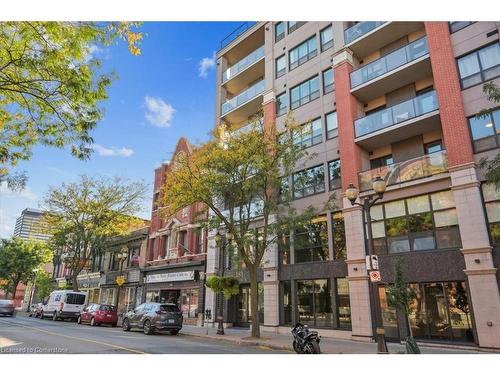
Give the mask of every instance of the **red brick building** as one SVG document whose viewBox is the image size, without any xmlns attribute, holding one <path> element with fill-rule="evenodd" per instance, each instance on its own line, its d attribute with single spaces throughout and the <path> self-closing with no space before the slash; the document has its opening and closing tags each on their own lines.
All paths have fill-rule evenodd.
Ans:
<svg viewBox="0 0 500 375">
<path fill-rule="evenodd" d="M 204 291 L 203 276 L 205 271 L 206 255 L 206 232 L 199 222 L 207 214 L 203 204 L 196 204 L 186 207 L 177 213 L 174 218 L 166 219 L 161 217 L 159 202 L 162 187 L 179 156 L 192 153 L 192 147 L 186 138 L 182 137 L 177 143 L 171 162 L 163 164 L 155 170 L 152 212 L 148 247 L 146 257 L 145 277 L 146 301 L 171 302 L 176 302 L 184 315 L 185 323 L 190 324 L 196 324 L 204 308 Z"/>
</svg>

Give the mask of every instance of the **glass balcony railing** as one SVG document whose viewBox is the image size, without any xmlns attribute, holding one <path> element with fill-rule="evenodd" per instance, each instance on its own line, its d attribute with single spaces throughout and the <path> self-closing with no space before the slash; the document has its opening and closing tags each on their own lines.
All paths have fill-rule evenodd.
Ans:
<svg viewBox="0 0 500 375">
<path fill-rule="evenodd" d="M 260 59 L 264 57 L 264 46 L 262 46 L 255 50 L 245 57 L 229 68 L 223 72 L 222 79 L 223 83 L 234 77 L 236 75 L 241 72 L 254 63 Z"/>
<path fill-rule="evenodd" d="M 345 44 L 348 44 L 364 35 L 378 27 L 387 21 L 362 21 L 364 22 L 359 22 L 343 31 L 344 33 Z"/>
<path fill-rule="evenodd" d="M 385 180 L 388 186 L 418 179 L 446 172 L 447 170 L 447 155 L 445 150 L 436 152 L 412 159 L 398 163 L 358 173 L 359 175 L 360 191 L 366 191 L 371 189 L 373 180 L 378 176 Z"/>
<path fill-rule="evenodd" d="M 421 57 L 428 54 L 427 38 L 425 36 L 380 58 L 357 69 L 350 74 L 351 88 L 354 88 L 408 63 Z"/>
<path fill-rule="evenodd" d="M 438 109 L 438 103 L 435 90 L 433 90 L 417 96 L 413 98 L 390 107 L 370 114 L 364 117 L 358 119 L 354 122 L 356 137 L 360 137 L 405 121 L 416 118 L 420 116 Z"/>
<path fill-rule="evenodd" d="M 236 96 L 229 100 L 223 103 L 221 107 L 221 111 L 222 115 L 223 115 L 229 112 L 252 99 L 263 92 L 265 87 L 265 82 L 262 78 L 262 80 L 251 86 Z"/>
</svg>

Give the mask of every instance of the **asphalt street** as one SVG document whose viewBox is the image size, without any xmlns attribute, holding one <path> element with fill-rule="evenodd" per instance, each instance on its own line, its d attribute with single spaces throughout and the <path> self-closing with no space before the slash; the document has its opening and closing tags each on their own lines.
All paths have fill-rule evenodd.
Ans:
<svg viewBox="0 0 500 375">
<path fill-rule="evenodd" d="M 87 325 L 79 325 L 74 322 L 44 320 L 20 316 L 12 317 L 0 316 L 0 354 L 12 354 L 21 353 L 38 354 L 46 353 L 53 354 L 76 353 L 89 354 L 227 354 L 267 354 L 290 353 L 285 351 L 273 350 L 261 347 L 236 345 L 209 339 L 186 336 L 182 335 L 182 330 L 177 336 L 173 336 L 168 333 L 156 333 L 147 337 L 140 330 L 125 332 L 119 327 L 115 328 L 103 326 L 94 327 Z"/>
</svg>

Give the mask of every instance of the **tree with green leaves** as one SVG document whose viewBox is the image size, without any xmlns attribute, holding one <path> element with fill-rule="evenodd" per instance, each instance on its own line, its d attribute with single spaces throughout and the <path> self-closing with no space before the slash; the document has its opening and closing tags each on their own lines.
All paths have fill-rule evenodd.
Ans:
<svg viewBox="0 0 500 375">
<path fill-rule="evenodd" d="M 284 131 L 279 135 L 274 125 L 264 126 L 261 119 L 254 120 L 250 126 L 243 131 L 233 131 L 224 127 L 217 129 L 212 140 L 194 150 L 191 155 L 182 156 L 172 161 L 173 169 L 167 176 L 162 192 L 160 213 L 165 217 L 172 217 L 180 210 L 195 203 L 202 203 L 208 207 L 210 213 L 207 225 L 209 229 L 218 229 L 236 251 L 250 278 L 250 308 L 252 317 L 251 332 L 253 337 L 260 337 L 258 306 L 258 297 L 257 276 L 258 270 L 263 264 L 266 251 L 277 244 L 280 233 L 311 221 L 317 210 L 311 207 L 300 212 L 292 206 L 292 195 L 284 180 L 294 173 L 300 161 L 305 161 L 309 158 L 307 152 L 296 139 L 307 130 L 308 126 L 299 126 L 289 115 Z M 316 177 L 323 180 L 323 176 L 308 176 L 304 175 L 296 181 L 296 185 L 307 185 L 307 180 Z"/>
<path fill-rule="evenodd" d="M 43 270 L 41 270 L 36 273 L 36 278 L 34 284 L 35 290 L 35 294 L 38 300 L 42 301 L 49 296 L 54 289 L 54 281 L 51 275 Z"/>
<path fill-rule="evenodd" d="M 139 44 L 143 35 L 135 30 L 140 24 L 132 22 L 26 22 L 0 22 L 0 183 L 6 181 L 9 187 L 17 189 L 27 181 L 20 175 L 12 175 L 8 171 L 21 160 L 29 160 L 34 145 L 39 144 L 61 148 L 70 147 L 72 155 L 81 159 L 86 159 L 91 155 L 93 139 L 90 132 L 103 117 L 103 109 L 99 106 L 107 97 L 107 90 L 116 74 L 102 72 L 100 60 L 93 53 L 98 49 L 109 45 L 118 38 L 125 40 L 131 53 L 136 56 L 140 53 Z"/>
<path fill-rule="evenodd" d="M 401 263 L 397 261 L 395 268 L 395 275 L 394 284 L 387 288 L 387 302 L 389 306 L 403 313 L 407 322 L 410 336 L 413 336 L 410 322 L 409 315 L 412 311 L 412 303 L 416 296 L 415 291 L 407 285 L 401 267 Z"/>
<path fill-rule="evenodd" d="M 485 170 L 485 175 L 487 182 L 494 184 L 497 190 L 500 190 L 500 152 L 498 152 L 492 159 L 482 158 L 479 163 L 479 167 Z M 483 87 L 483 92 L 486 94 L 489 101 L 495 104 L 495 106 L 488 109 L 484 109 L 478 113 L 476 117 L 480 119 L 491 115 L 493 111 L 498 110 L 500 101 L 500 89 L 492 82 L 488 82 Z"/>
<path fill-rule="evenodd" d="M 22 283 L 26 284 L 34 280 L 35 274 L 35 269 L 39 268 L 44 264 L 50 262 L 52 258 L 52 251 L 46 244 L 40 241 L 29 240 L 31 241 L 24 240 L 18 237 L 1 240 L 0 247 L 0 278 L 6 281 L 5 285 L 2 287 L 11 299 L 15 300 L 18 285 Z"/>
<path fill-rule="evenodd" d="M 237 278 L 232 276 L 209 276 L 205 283 L 207 287 L 211 289 L 215 293 L 222 293 L 226 299 L 230 299 L 233 296 L 239 294 L 239 282 Z"/>
<path fill-rule="evenodd" d="M 43 203 L 46 209 L 44 219 L 52 237 L 50 241 L 51 246 L 56 249 L 72 272 L 72 286 L 74 290 L 78 290 L 77 276 L 105 246 L 111 237 L 128 233 L 131 229 L 144 225 L 144 221 L 134 216 L 141 208 L 148 187 L 142 182 L 130 182 L 118 177 L 108 178 L 82 176 L 78 182 L 64 183 L 58 187 L 51 187 L 45 197 Z"/>
</svg>

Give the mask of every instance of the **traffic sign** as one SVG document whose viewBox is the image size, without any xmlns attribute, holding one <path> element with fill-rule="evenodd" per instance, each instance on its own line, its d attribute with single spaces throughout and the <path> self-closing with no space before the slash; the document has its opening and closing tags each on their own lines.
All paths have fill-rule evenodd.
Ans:
<svg viewBox="0 0 500 375">
<path fill-rule="evenodd" d="M 376 270 L 369 272 L 370 280 L 372 282 L 377 282 L 381 281 L 381 275 L 379 271 L 378 270 L 374 271 Z"/>
<path fill-rule="evenodd" d="M 116 279 L 116 284 L 121 287 L 126 281 L 124 276 L 117 276 Z"/>
<path fill-rule="evenodd" d="M 366 266 L 367 270 L 377 270 L 379 269 L 379 265 L 378 256 L 376 255 L 367 255 L 366 258 Z"/>
</svg>

